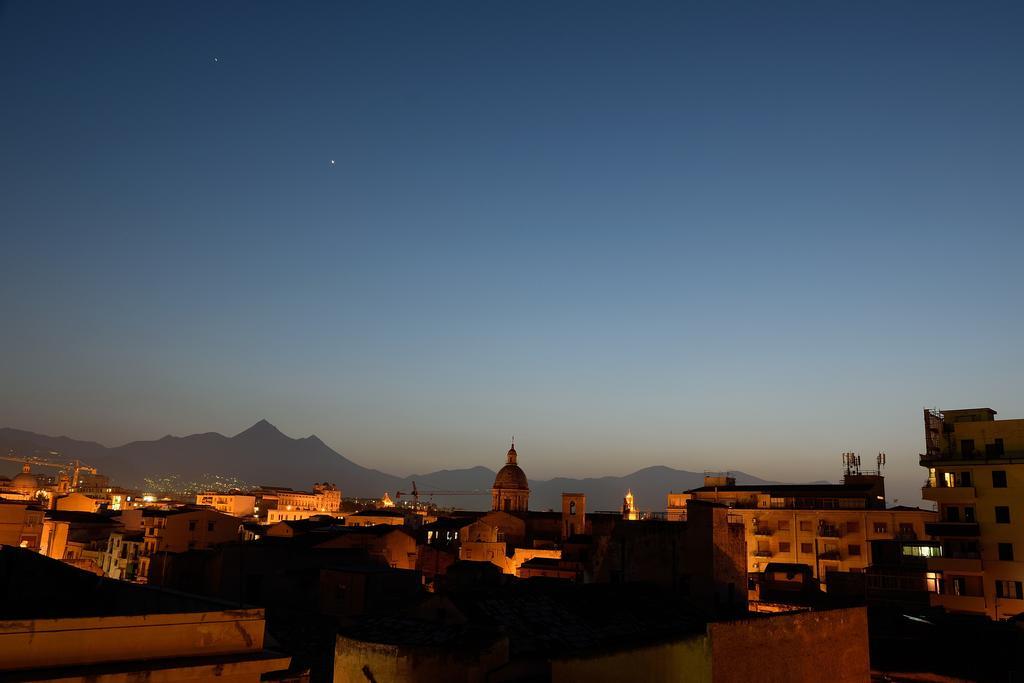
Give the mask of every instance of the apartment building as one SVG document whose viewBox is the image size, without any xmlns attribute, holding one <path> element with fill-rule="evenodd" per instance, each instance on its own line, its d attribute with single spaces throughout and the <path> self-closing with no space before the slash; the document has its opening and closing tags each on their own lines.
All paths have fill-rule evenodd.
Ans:
<svg viewBox="0 0 1024 683">
<path fill-rule="evenodd" d="M 686 500 L 700 500 L 722 504 L 730 508 L 730 517 L 743 523 L 746 539 L 748 574 L 762 573 L 769 563 L 803 564 L 809 567 L 812 575 L 825 585 L 830 571 L 862 572 L 872 563 L 871 542 L 877 540 L 906 539 L 927 539 L 926 525 L 938 518 L 934 512 L 906 506 L 886 507 L 883 476 L 875 474 L 849 473 L 841 484 L 783 485 L 737 485 L 731 476 L 707 476 L 703 487 L 680 493 L 668 493 L 667 518 L 671 521 L 686 520 Z"/>
<path fill-rule="evenodd" d="M 928 525 L 929 532 L 941 542 L 941 555 L 929 558 L 928 567 L 938 584 L 938 593 L 932 596 L 932 604 L 957 612 L 984 614 L 995 619 L 1003 619 L 1024 612 L 1024 452 L 1024 419 L 996 420 L 996 411 L 989 408 L 938 411 L 924 410 L 925 450 L 919 462 L 929 472 L 922 491 L 922 497 L 937 504 L 940 519 Z"/>
<path fill-rule="evenodd" d="M 0 497 L 0 545 L 4 545 L 39 550 L 43 529 L 44 510 L 34 502 L 19 500 L 10 500 Z"/>
<path fill-rule="evenodd" d="M 137 581 L 145 581 L 148 576 L 152 557 L 158 552 L 168 552 L 177 553 L 195 549 L 203 549 L 222 543 L 239 540 L 240 520 L 234 517 L 209 508 L 185 507 L 171 510 L 153 509 L 144 509 L 142 513 L 143 549 L 139 560 Z"/>
<path fill-rule="evenodd" d="M 256 504 L 256 496 L 249 494 L 207 492 L 196 496 L 196 505 L 211 507 L 220 512 L 238 517 L 253 517 Z"/>
<path fill-rule="evenodd" d="M 113 531 L 108 537 L 106 547 L 100 554 L 100 569 L 104 576 L 115 579 L 133 581 L 137 579 L 140 561 L 145 545 L 145 534 L 141 531 L 121 531 Z"/>
<path fill-rule="evenodd" d="M 317 514 L 328 514 L 340 512 L 342 493 L 333 483 L 315 483 L 312 492 L 296 490 L 285 487 L 261 487 L 252 492 L 255 497 L 255 513 L 267 523 L 292 520 L 304 519 Z"/>
</svg>

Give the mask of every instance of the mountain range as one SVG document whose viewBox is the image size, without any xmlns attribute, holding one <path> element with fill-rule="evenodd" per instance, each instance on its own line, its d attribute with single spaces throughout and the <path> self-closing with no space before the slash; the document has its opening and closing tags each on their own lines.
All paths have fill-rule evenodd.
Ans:
<svg viewBox="0 0 1024 683">
<path fill-rule="evenodd" d="M 431 500 L 441 505 L 484 510 L 490 505 L 489 493 L 496 471 L 481 466 L 400 477 L 357 464 L 330 448 L 316 436 L 290 438 L 264 419 L 247 429 L 231 437 L 214 432 L 178 437 L 169 435 L 152 441 L 136 441 L 112 448 L 63 436 L 55 437 L 12 428 L 0 428 L 0 453 L 49 457 L 57 460 L 78 459 L 95 467 L 117 484 L 131 488 L 146 488 L 146 481 L 175 476 L 179 482 L 205 481 L 214 476 L 237 478 L 251 485 L 276 485 L 308 490 L 314 482 L 329 481 L 338 485 L 346 497 L 381 497 L 384 492 L 411 491 L 413 482 L 426 500 L 428 491 L 479 491 L 481 495 L 435 496 Z M 560 509 L 560 494 L 565 491 L 586 493 L 588 510 L 616 510 L 621 508 L 624 493 L 631 489 L 641 510 L 664 510 L 666 493 L 702 486 L 704 474 L 654 465 L 621 477 L 530 479 L 531 509 Z M 773 483 L 742 472 L 733 472 L 738 484 L 762 484 Z M 520 463 L 529 476 L 528 464 Z"/>
</svg>

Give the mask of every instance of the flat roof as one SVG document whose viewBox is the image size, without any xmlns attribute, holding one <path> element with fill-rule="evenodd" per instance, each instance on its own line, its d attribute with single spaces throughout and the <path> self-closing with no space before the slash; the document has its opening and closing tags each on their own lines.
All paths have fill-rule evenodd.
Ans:
<svg viewBox="0 0 1024 683">
<path fill-rule="evenodd" d="M 874 484 L 769 484 L 767 485 L 739 485 L 717 486 L 703 486 L 685 491 L 685 493 L 720 492 L 749 492 L 782 493 L 794 494 L 802 492 L 815 493 L 826 493 L 838 495 L 860 496 L 875 489 Z"/>
</svg>

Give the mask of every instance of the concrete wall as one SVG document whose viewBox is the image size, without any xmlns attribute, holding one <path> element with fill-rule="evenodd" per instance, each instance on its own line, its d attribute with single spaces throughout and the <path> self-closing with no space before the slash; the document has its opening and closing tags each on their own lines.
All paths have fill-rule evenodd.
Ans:
<svg viewBox="0 0 1024 683">
<path fill-rule="evenodd" d="M 670 643 L 590 656 L 555 660 L 551 662 L 551 683 L 574 683 L 579 680 L 591 683 L 620 683 L 624 681 L 676 681 L 690 683 L 711 683 L 712 673 L 709 642 L 705 636 L 698 635 L 690 639 Z"/>
<path fill-rule="evenodd" d="M 508 639 L 501 638 L 487 645 L 474 647 L 457 645 L 446 647 L 407 646 L 365 642 L 338 636 L 336 643 L 334 677 L 335 682 L 362 681 L 374 681 L 378 683 L 433 683 L 440 681 L 455 683 L 482 683 L 488 680 L 488 673 L 506 664 L 508 660 Z"/>
<path fill-rule="evenodd" d="M 73 666 L 164 657 L 204 656 L 260 650 L 263 646 L 264 623 L 263 610 L 241 610 L 235 611 L 145 615 L 130 616 L 0 621 L 0 669 L 21 669 L 45 666 Z"/>
<path fill-rule="evenodd" d="M 870 677 L 867 616 L 865 607 L 848 609 L 776 615 L 762 618 L 708 624 L 708 632 L 711 648 L 712 675 L 713 681 L 756 681 L 788 683 L 828 681 L 832 683 L 865 683 Z"/>
</svg>

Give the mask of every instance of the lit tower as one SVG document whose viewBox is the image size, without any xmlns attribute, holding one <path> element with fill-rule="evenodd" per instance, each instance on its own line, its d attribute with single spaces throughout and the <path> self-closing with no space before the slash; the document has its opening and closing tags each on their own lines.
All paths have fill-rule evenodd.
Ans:
<svg viewBox="0 0 1024 683">
<path fill-rule="evenodd" d="M 624 499 L 622 513 L 625 520 L 636 520 L 639 518 L 637 510 L 635 506 L 633 494 L 631 493 L 631 489 L 628 489 Z"/>
</svg>

